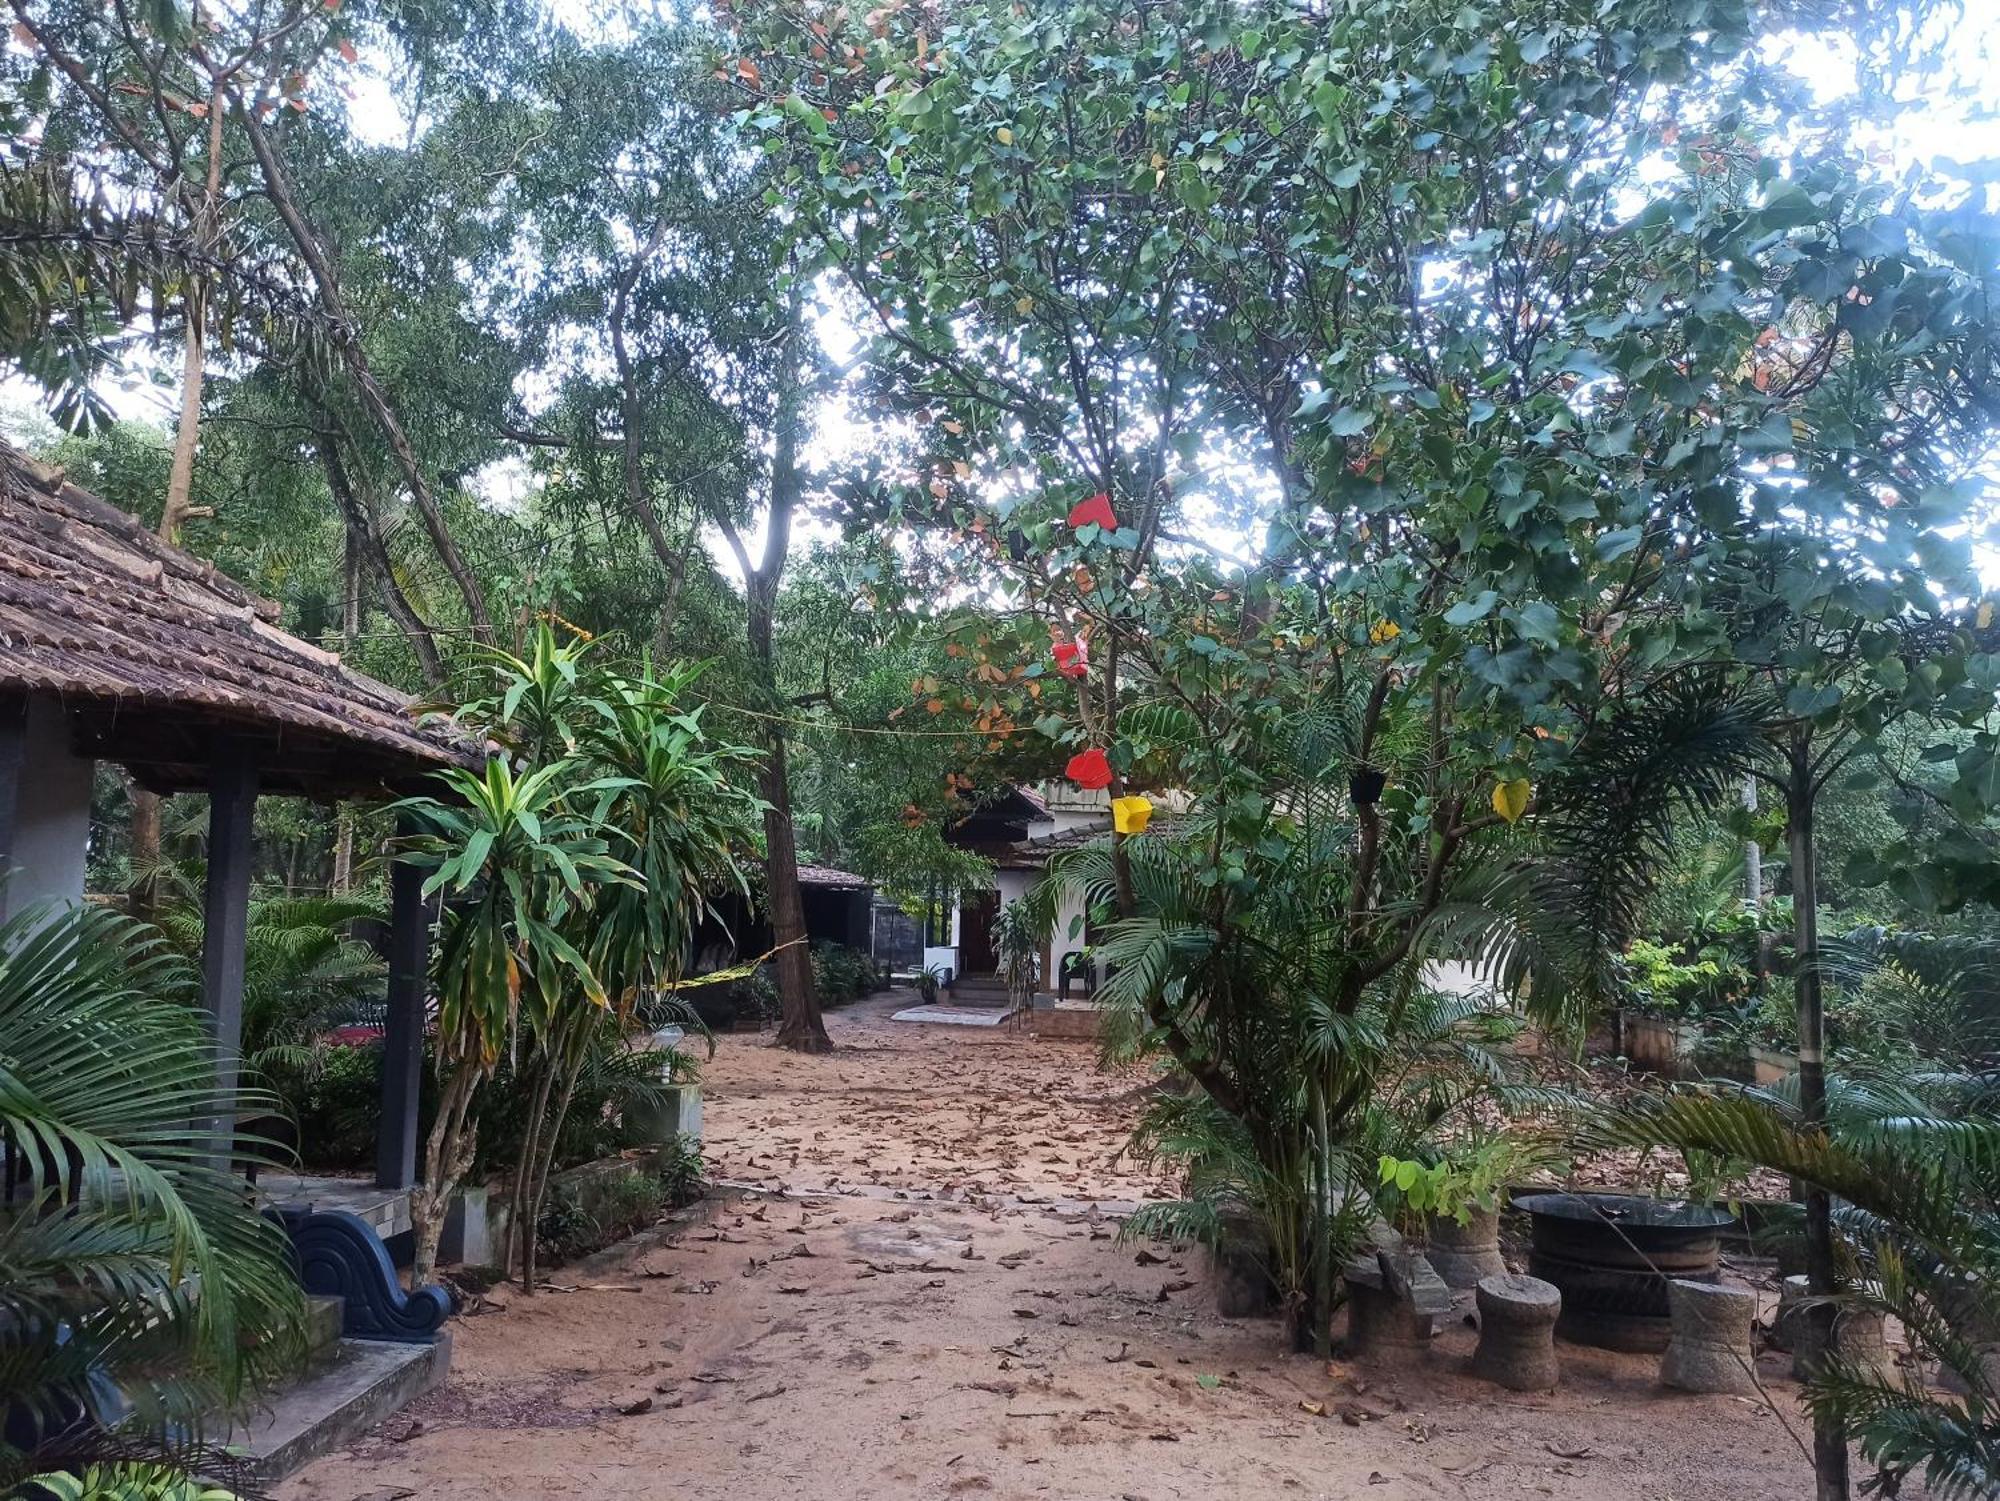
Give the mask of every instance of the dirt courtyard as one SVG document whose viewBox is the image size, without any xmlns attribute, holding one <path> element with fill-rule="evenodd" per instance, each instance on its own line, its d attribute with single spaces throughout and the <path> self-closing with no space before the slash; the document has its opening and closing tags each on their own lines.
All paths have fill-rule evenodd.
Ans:
<svg viewBox="0 0 2000 1501">
<path fill-rule="evenodd" d="M 1781 1357 L 1766 1357 L 1759 1372 L 1784 1413 L 1739 1398 L 1668 1395 L 1655 1385 L 1656 1360 L 1562 1345 L 1564 1385 L 1556 1395 L 1514 1395 L 1461 1374 L 1474 1333 L 1454 1319 L 1427 1369 L 1398 1377 L 1283 1353 L 1276 1322 L 1216 1316 L 1201 1253 L 1115 1241 L 1118 1210 L 1168 1187 L 1119 1153 L 1134 1112 L 1129 1079 L 1099 1074 L 1088 1044 L 1025 1039 L 1008 1031 L 889 1023 L 882 998 L 829 1018 L 839 1051 L 817 1059 L 774 1052 L 761 1037 L 724 1037 L 706 1075 L 705 1125 L 712 1175 L 725 1186 L 702 1219 L 663 1228 L 552 1276 L 557 1288 L 527 1299 L 501 1289 L 485 1311 L 457 1322 L 451 1380 L 352 1449 L 317 1462 L 280 1490 L 286 1501 L 579 1497 L 711 1501 L 1076 1497 L 1115 1501 L 1556 1497 L 1585 1501 L 1737 1501 L 1810 1495 L 1810 1471 L 1793 1436 L 1805 1434 Z"/>
</svg>

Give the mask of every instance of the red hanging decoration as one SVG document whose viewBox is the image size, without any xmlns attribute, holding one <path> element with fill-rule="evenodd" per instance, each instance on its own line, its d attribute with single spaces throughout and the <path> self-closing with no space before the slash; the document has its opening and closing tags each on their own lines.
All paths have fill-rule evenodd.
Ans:
<svg viewBox="0 0 2000 1501">
<path fill-rule="evenodd" d="M 1066 776 L 1078 786 L 1087 790 L 1103 790 L 1110 785 L 1113 773 L 1106 754 L 1102 749 L 1092 747 L 1071 757 L 1066 766 Z"/>
<path fill-rule="evenodd" d="M 1087 648 L 1082 641 L 1072 642 L 1056 642 L 1053 647 L 1053 655 L 1058 673 L 1065 678 L 1082 679 L 1087 675 L 1088 667 Z"/>
<path fill-rule="evenodd" d="M 1092 495 L 1071 510 L 1068 520 L 1072 528 L 1080 528 L 1089 524 L 1094 524 L 1109 533 L 1118 529 L 1118 522 L 1107 493 L 1101 491 Z"/>
</svg>

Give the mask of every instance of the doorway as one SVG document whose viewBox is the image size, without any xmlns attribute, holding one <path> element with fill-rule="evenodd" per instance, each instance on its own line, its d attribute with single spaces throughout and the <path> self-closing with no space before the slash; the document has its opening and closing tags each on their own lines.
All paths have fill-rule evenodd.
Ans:
<svg viewBox="0 0 2000 1501">
<path fill-rule="evenodd" d="M 960 904 L 959 956 L 961 973 L 967 976 L 995 974 L 999 967 L 993 936 L 993 925 L 998 912 L 1000 895 L 997 890 L 962 893 Z"/>
</svg>

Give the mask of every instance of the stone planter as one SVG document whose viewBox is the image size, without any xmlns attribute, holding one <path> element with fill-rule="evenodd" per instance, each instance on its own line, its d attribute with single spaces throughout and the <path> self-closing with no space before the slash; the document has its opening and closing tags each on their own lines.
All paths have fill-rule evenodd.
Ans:
<svg viewBox="0 0 2000 1501">
<path fill-rule="evenodd" d="M 1671 1311 L 1671 1338 L 1662 1359 L 1660 1378 L 1664 1385 L 1692 1392 L 1756 1396 L 1752 1327 L 1758 1299 L 1750 1290 L 1710 1283 L 1670 1279 L 1668 1288 Z"/>
<path fill-rule="evenodd" d="M 1676 1077 L 1690 1070 L 1701 1039 L 1700 1028 L 1692 1023 L 1642 1015 L 1628 1011 L 1622 1013 L 1622 1029 L 1626 1056 L 1636 1065 L 1650 1071 Z"/>
<path fill-rule="evenodd" d="M 2000 1305 L 1996 1305 L 1989 1289 L 1972 1285 L 1961 1284 L 1939 1288 L 1941 1311 L 1975 1359 L 1989 1387 L 2000 1382 Z M 1954 1367 L 1940 1359 L 1938 1367 L 1938 1385 L 1957 1395 L 1969 1394 L 1968 1384 Z"/>
<path fill-rule="evenodd" d="M 660 1101 L 628 1106 L 624 1113 L 621 1136 L 626 1145 L 636 1147 L 664 1147 L 683 1135 L 699 1143 L 702 1135 L 701 1087 L 696 1083 L 663 1084 Z"/>
<path fill-rule="evenodd" d="M 441 1233 L 438 1254 L 439 1264 L 485 1266 L 495 1262 L 491 1229 L 490 1189 L 484 1185 L 468 1185 L 460 1188 L 450 1207 Z"/>
<path fill-rule="evenodd" d="M 1836 1307 L 1832 1321 L 1833 1346 L 1836 1356 L 1845 1364 L 1874 1374 L 1879 1379 L 1893 1380 L 1896 1370 L 1894 1359 L 1886 1343 L 1884 1314 L 1877 1309 L 1844 1303 Z M 1821 1329 L 1802 1306 L 1794 1309 L 1790 1326 L 1794 1378 L 1808 1380 L 1822 1360 Z"/>
<path fill-rule="evenodd" d="M 1220 1212 L 1221 1227 L 1217 1243 L 1209 1252 L 1217 1313 L 1230 1318 L 1258 1317 L 1269 1313 L 1276 1305 L 1276 1293 L 1270 1270 L 1273 1260 L 1267 1231 L 1260 1218 L 1243 1205 L 1231 1205 Z"/>
<path fill-rule="evenodd" d="M 1473 1208 L 1465 1225 L 1452 1216 L 1438 1216 L 1428 1223 L 1428 1258 L 1441 1279 L 1454 1290 L 1470 1290 L 1488 1277 L 1505 1276 L 1508 1270 L 1499 1250 L 1499 1212 Z"/>
</svg>

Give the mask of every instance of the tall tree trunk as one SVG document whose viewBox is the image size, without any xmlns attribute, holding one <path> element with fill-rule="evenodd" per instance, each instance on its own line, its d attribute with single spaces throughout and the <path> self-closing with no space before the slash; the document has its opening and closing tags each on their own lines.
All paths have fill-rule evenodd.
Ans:
<svg viewBox="0 0 2000 1501">
<path fill-rule="evenodd" d="M 156 535 L 169 546 L 178 545 L 182 524 L 191 511 L 192 478 L 199 440 L 205 372 L 206 291 L 198 278 L 190 278 L 184 296 L 183 385 L 168 480 Z M 128 909 L 139 921 L 156 922 L 159 905 L 157 871 L 161 855 L 161 800 L 158 795 L 134 783 L 130 793 L 130 870 L 134 874 Z M 211 91 L 205 196 L 194 208 L 194 238 L 197 250 L 206 250 L 216 239 L 219 205 L 223 115 L 220 87 Z M 199 4 L 191 13 L 199 25 Z"/>
<path fill-rule="evenodd" d="M 455 1194 L 474 1157 L 477 1124 L 470 1114 L 473 1101 L 485 1072 L 476 1060 L 461 1060 L 445 1076 L 437 1111 L 427 1139 L 423 1179 L 412 1188 L 410 1198 L 414 1246 L 410 1285 L 415 1290 L 433 1281 L 444 1223 Z"/>
<path fill-rule="evenodd" d="M 1808 1132 L 1825 1130 L 1827 1116 L 1824 1059 L 1824 1014 L 1818 938 L 1817 884 L 1814 821 L 1816 795 L 1809 728 L 1795 729 L 1789 750 L 1787 788 L 1788 835 L 1794 915 L 1794 953 L 1799 1065 L 1799 1108 L 1803 1126 Z M 1817 1349 L 1832 1353 L 1837 1310 L 1831 1299 L 1837 1290 L 1830 1196 L 1823 1188 L 1808 1184 L 1805 1193 L 1805 1238 L 1806 1272 L 1813 1301 L 1806 1313 L 1815 1327 Z M 1847 1440 L 1839 1421 L 1821 1417 L 1814 1424 L 1815 1501 L 1847 1501 L 1850 1492 Z"/>
<path fill-rule="evenodd" d="M 384 606 L 415 653 L 428 686 L 443 687 L 447 678 L 431 625 L 422 618 L 401 588 L 372 508 L 354 488 L 340 455 L 338 434 L 322 429 L 315 443 L 331 493 L 348 521 L 350 541 L 357 536 L 366 544 L 367 556 L 382 592 Z"/>
<path fill-rule="evenodd" d="M 778 1045 L 804 1052 L 829 1052 L 833 1046 L 824 1025 L 808 950 L 790 802 L 786 740 L 782 728 L 774 724 L 769 734 L 762 792 L 768 806 L 765 812 L 767 902 L 776 946 L 783 1019 L 776 1041 Z"/>
<path fill-rule="evenodd" d="M 539 1221 L 536 1165 L 545 1149 L 543 1135 L 549 1100 L 559 1065 L 554 1052 L 545 1047 L 529 1108 L 525 1129 L 511 1185 L 513 1206 L 510 1239 L 512 1243 L 512 1263 L 525 1294 L 534 1294 Z M 510 1259 L 507 1250 L 503 1250 L 503 1264 Z"/>
<path fill-rule="evenodd" d="M 364 542 L 356 525 L 350 520 L 344 528 L 342 591 L 341 652 L 344 657 L 353 651 L 363 625 L 362 582 L 365 571 Z M 355 824 L 351 800 L 342 800 L 336 808 L 330 884 L 330 895 L 345 897 L 352 889 Z"/>
<path fill-rule="evenodd" d="M 131 878 L 127 911 L 137 920 L 149 923 L 157 921 L 159 901 L 157 870 L 161 852 L 161 829 L 162 799 L 157 795 L 134 782 L 130 787 L 130 850 L 128 866 Z"/>
<path fill-rule="evenodd" d="M 767 908 L 773 932 L 783 1019 L 776 1040 L 779 1046 L 805 1052 L 829 1052 L 833 1046 L 825 1029 L 810 960 L 799 879 L 789 779 L 787 738 L 782 720 L 767 720 L 766 755 L 761 791 L 767 805 L 765 813 Z M 772 689 L 771 699 L 776 702 L 773 627 L 774 591 L 753 580 L 749 590 L 749 641 L 761 680 Z"/>
<path fill-rule="evenodd" d="M 205 370 L 205 326 L 208 290 L 198 276 L 190 276 L 183 299 L 184 327 L 183 385 L 174 449 L 158 533 L 162 541 L 177 546 L 182 521 L 189 514 L 195 454 L 198 445 Z M 193 239 L 198 255 L 210 251 L 219 239 L 223 110 L 224 98 L 219 83 L 212 87 L 207 120 L 207 158 L 203 197 L 194 207 Z M 200 26 L 199 0 L 190 11 L 192 24 Z"/>
<path fill-rule="evenodd" d="M 361 400 L 386 439 L 433 546 L 464 600 L 474 639 L 491 646 L 495 639 L 481 584 L 459 552 L 427 478 L 397 414 L 375 378 L 358 330 L 346 308 L 338 273 L 325 246 L 299 206 L 287 174 L 253 102 L 238 98 L 235 106 L 264 180 L 266 194 L 305 262 L 332 326 L 333 342 Z"/>
<path fill-rule="evenodd" d="M 157 535 L 170 544 L 177 544 L 182 523 L 189 510 L 195 454 L 199 438 L 200 414 L 205 365 L 203 328 L 205 296 L 192 284 L 183 300 L 185 321 L 182 398 L 166 493 Z"/>
<path fill-rule="evenodd" d="M 748 643 L 765 699 L 774 712 L 767 724 L 767 756 L 762 782 L 765 811 L 767 902 L 776 946 L 783 1018 L 776 1043 L 802 1052 L 825 1052 L 833 1047 L 825 1029 L 811 969 L 798 876 L 787 759 L 787 746 L 774 655 L 774 614 L 795 514 L 803 496 L 803 478 L 797 458 L 804 427 L 803 312 L 795 299 L 790 311 L 790 326 L 778 345 L 779 383 L 773 421 L 768 513 L 761 561 L 753 565 L 738 528 L 726 508 L 713 503 L 711 513 L 744 573 Z"/>
</svg>

